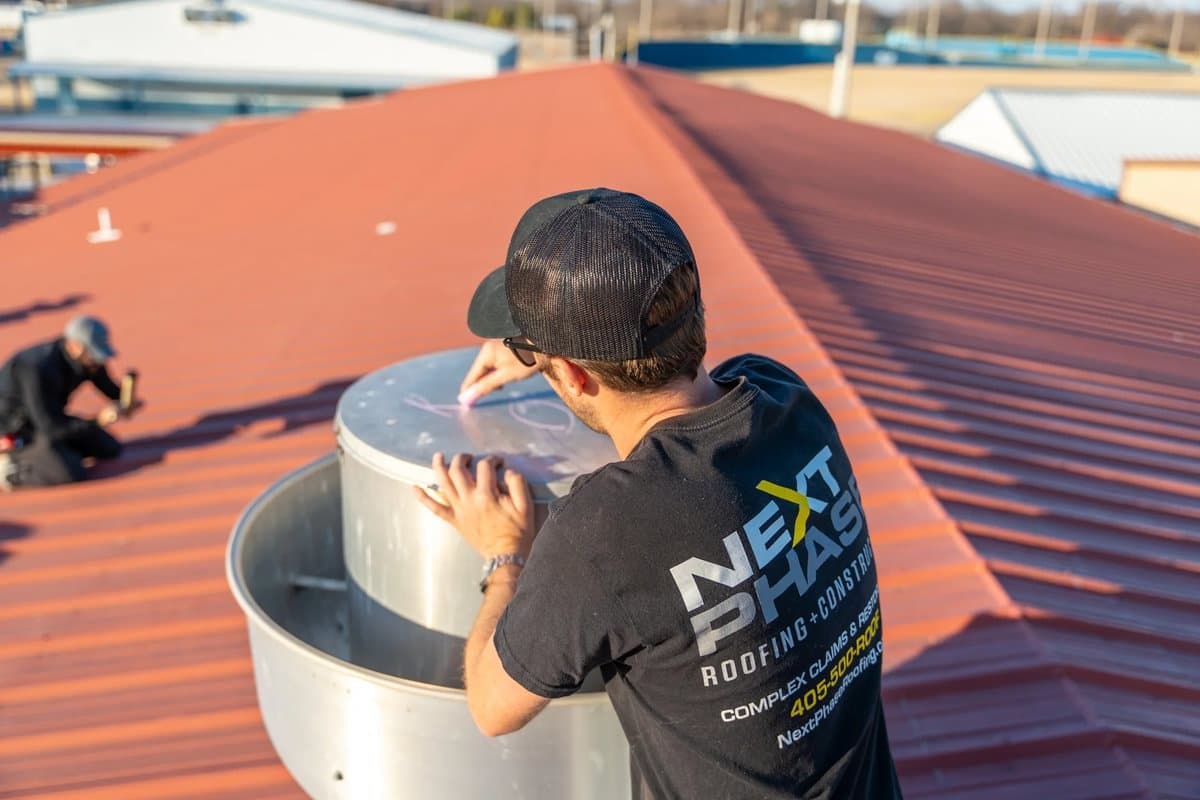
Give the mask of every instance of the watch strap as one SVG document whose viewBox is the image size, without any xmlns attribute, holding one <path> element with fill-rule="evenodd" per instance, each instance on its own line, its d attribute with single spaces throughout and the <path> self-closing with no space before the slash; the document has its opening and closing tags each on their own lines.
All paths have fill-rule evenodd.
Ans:
<svg viewBox="0 0 1200 800">
<path fill-rule="evenodd" d="M 526 562 L 525 557 L 517 553 L 508 553 L 495 556 L 487 561 L 484 565 L 480 582 L 479 584 L 481 592 L 485 592 L 492 574 L 501 567 L 509 565 L 515 565 L 520 568 L 523 568 Z"/>
</svg>

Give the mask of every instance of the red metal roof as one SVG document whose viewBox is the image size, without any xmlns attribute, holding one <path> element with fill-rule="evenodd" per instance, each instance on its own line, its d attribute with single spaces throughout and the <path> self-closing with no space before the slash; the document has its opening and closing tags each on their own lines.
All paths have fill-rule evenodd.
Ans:
<svg viewBox="0 0 1200 800">
<path fill-rule="evenodd" d="M 1200 239 L 1111 204 L 1084 198 L 909 136 L 837 122 L 794 105 L 723 92 L 663 74 L 641 72 L 635 82 L 678 127 L 678 141 L 771 277 L 1018 606 L 1038 659 L 1013 658 L 1011 623 L 983 618 L 903 664 L 892 660 L 886 686 L 891 727 L 908 789 L 945 797 L 1200 797 L 1200 442 Z M 931 748 L 927 712 L 935 705 L 948 741 Z M 919 589 L 941 599 L 943 590 L 932 580 Z M 1052 680 L 1060 684 L 1057 696 L 1037 688 Z M 1072 707 L 1078 716 L 1068 724 L 1057 717 Z"/>
<path fill-rule="evenodd" d="M 1069 306 L 1070 283 L 1020 291 L 1003 278 L 1020 253 L 1044 251 L 1114 283 L 1125 339 L 1165 318 L 1195 327 L 1181 311 L 1196 278 L 1154 274 L 1140 286 L 1109 265 L 1142 252 L 1127 240 L 1167 230 L 1108 208 L 1099 223 L 1055 222 L 1051 209 L 1086 202 L 915 140 L 826 119 L 799 109 L 646 71 L 587 66 L 425 89 L 278 122 L 228 126 L 47 191 L 49 214 L 0 232 L 7 263 L 0 341 L 2 351 L 47 335 L 80 309 L 106 316 L 127 362 L 141 369 L 148 408 L 125 429 L 129 455 L 101 481 L 0 499 L 0 797 L 300 797 L 273 754 L 258 717 L 242 618 L 223 582 L 222 548 L 239 510 L 285 471 L 332 449 L 328 421 L 340 389 L 362 372 L 412 355 L 471 342 L 461 314 L 478 277 L 501 257 L 516 216 L 535 198 L 567 188 L 603 184 L 644 192 L 676 214 L 701 257 L 715 360 L 747 349 L 770 353 L 802 372 L 835 414 L 860 476 L 883 586 L 889 724 L 906 787 L 911 797 L 1183 797 L 1195 782 L 1196 696 L 1185 680 L 1200 655 L 1185 582 L 1194 560 L 1186 523 L 1161 520 L 1189 508 L 1186 437 L 1174 433 L 1196 409 L 1182 377 L 1170 389 L 1162 375 L 1181 368 L 1184 346 L 1140 366 L 1155 375 L 1115 373 L 1126 351 L 1084 352 L 1066 373 L 1023 366 L 1113 327 L 1004 339 L 1004 319 L 1043 319 Z M 1015 426 L 1012 415 L 1035 420 L 1090 381 L 1113 390 L 1085 430 Z M 967 224 L 977 197 L 983 217 L 1006 208 L 1013 224 L 978 243 Z M 1083 231 L 1110 243 L 1108 262 L 1081 253 L 1064 231 Z M 87 244 L 99 207 L 110 209 L 120 242 Z M 1020 494 L 1029 475 L 1042 480 L 1066 462 L 1079 465 L 1031 499 Z M 1133 480 L 1119 505 L 1086 481 L 1112 481 L 1113 469 Z M 997 321 L 966 305 L 983 291 L 1001 296 Z M 35 300 L 87 294 L 77 306 L 34 311 Z M 1132 559 L 1144 541 L 1174 546 L 1156 559 Z M 1126 424 L 1133 410 L 1156 402 L 1171 412 Z M 1177 443 L 1129 454 L 1130 438 Z M 873 212 L 874 230 L 854 227 L 858 204 Z M 1079 561 L 1111 568 L 1080 583 Z M 804 235 L 824 244 L 828 260 L 800 247 Z M 945 298 L 940 314 L 913 313 L 921 296 L 931 305 Z M 1136 321 L 1155 296 L 1168 311 Z M 983 353 L 968 378 L 960 351 Z M 1111 299 L 1095 291 L 1089 320 Z M 898 421 L 888 408 L 937 424 Z M 925 451 L 902 433 L 925 432 Z M 395 223 L 394 235 L 377 235 L 379 222 Z M 930 469 L 930 456 L 958 469 Z"/>
</svg>

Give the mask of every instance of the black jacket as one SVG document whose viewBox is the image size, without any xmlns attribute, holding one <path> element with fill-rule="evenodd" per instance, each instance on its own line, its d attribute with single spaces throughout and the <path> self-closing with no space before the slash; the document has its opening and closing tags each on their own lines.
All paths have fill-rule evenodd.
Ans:
<svg viewBox="0 0 1200 800">
<path fill-rule="evenodd" d="M 56 441 L 69 439 L 95 423 L 68 415 L 64 412 L 70 396 L 83 382 L 89 382 L 110 399 L 117 400 L 121 392 L 103 366 L 90 372 L 65 353 L 64 339 L 59 339 L 32 346 L 15 354 L 0 369 L 0 434 L 30 434 Z"/>
</svg>

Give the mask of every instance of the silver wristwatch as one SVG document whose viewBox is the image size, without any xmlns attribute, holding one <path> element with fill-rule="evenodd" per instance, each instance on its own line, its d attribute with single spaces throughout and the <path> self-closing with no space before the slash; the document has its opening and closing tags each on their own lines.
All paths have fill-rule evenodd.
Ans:
<svg viewBox="0 0 1200 800">
<path fill-rule="evenodd" d="M 515 553 L 508 553 L 495 556 L 486 562 L 483 567 L 480 583 L 480 591 L 485 592 L 491 575 L 500 567 L 512 564 L 523 568 L 526 560 L 522 555 Z"/>
</svg>

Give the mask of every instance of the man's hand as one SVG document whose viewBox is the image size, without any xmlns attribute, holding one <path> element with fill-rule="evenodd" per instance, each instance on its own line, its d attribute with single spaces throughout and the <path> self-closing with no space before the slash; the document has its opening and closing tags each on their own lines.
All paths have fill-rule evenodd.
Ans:
<svg viewBox="0 0 1200 800">
<path fill-rule="evenodd" d="M 102 427 L 108 427 L 115 423 L 121 416 L 121 412 L 117 405 L 109 405 L 102 409 L 97 416 L 96 423 Z"/>
<path fill-rule="evenodd" d="M 508 553 L 529 554 L 534 536 L 534 504 L 525 478 L 513 470 L 505 470 L 499 478 L 500 459 L 493 457 L 476 458 L 473 473 L 471 455 L 458 454 L 447 465 L 442 454 L 436 453 L 432 462 L 441 503 L 421 487 L 412 487 L 419 501 L 433 513 L 453 526 L 485 559 Z M 496 736 L 520 729 L 544 708 L 548 700 L 529 691 L 507 674 L 496 651 L 493 639 L 497 622 L 515 593 L 519 567 L 515 564 L 502 567 L 489 580 L 479 613 L 468 636 L 464 651 L 464 673 L 468 708 L 481 731 L 487 736 Z"/>
<path fill-rule="evenodd" d="M 499 341 L 492 340 L 484 343 L 461 385 L 458 400 L 463 406 L 471 406 L 481 397 L 502 387 L 508 383 L 524 379 L 536 374 L 537 367 L 529 367 L 523 364 Z"/>
<path fill-rule="evenodd" d="M 502 554 L 515 553 L 528 556 L 535 535 L 533 499 L 525 478 L 513 469 L 497 475 L 502 463 L 497 457 L 472 458 L 469 454 L 456 454 L 448 465 L 442 453 L 435 453 L 432 465 L 439 493 L 445 502 L 440 502 L 421 487 L 414 486 L 413 490 L 421 503 L 434 514 L 456 528 L 472 547 L 486 559 Z"/>
<path fill-rule="evenodd" d="M 135 399 L 132 405 L 128 407 L 122 407 L 118 404 L 109 405 L 102 409 L 97 416 L 96 423 L 102 427 L 108 427 L 121 419 L 131 417 L 134 413 L 142 408 L 146 404 L 143 400 Z"/>
</svg>

